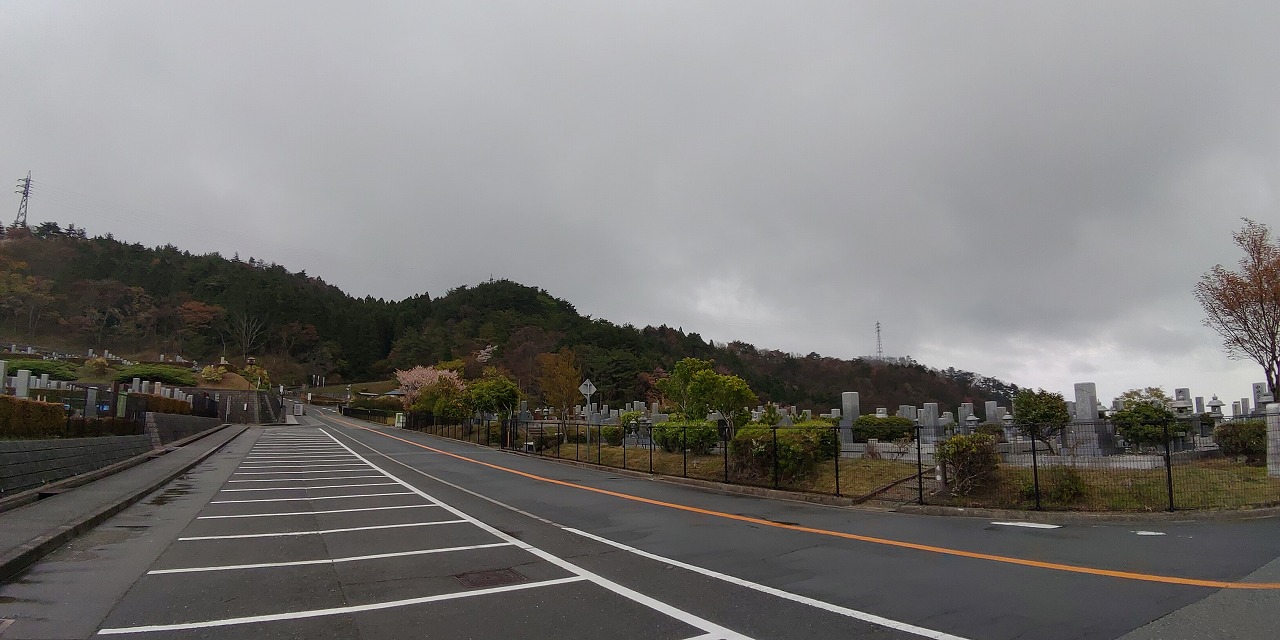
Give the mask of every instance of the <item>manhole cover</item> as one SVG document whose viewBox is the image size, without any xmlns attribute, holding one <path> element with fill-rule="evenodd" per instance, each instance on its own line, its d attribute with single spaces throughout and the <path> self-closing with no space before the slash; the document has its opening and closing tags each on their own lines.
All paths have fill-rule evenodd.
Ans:
<svg viewBox="0 0 1280 640">
<path fill-rule="evenodd" d="M 512 569 L 471 572 L 453 576 L 464 586 L 470 588 L 489 588 L 509 585 L 527 581 L 526 577 Z"/>
</svg>

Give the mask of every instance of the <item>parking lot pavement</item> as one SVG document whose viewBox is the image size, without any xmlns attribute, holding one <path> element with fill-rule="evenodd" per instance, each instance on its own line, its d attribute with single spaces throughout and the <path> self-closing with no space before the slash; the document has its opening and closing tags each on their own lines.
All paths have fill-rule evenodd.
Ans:
<svg viewBox="0 0 1280 640">
<path fill-rule="evenodd" d="M 604 634 L 620 638 L 743 638 L 747 637 L 668 603 L 649 597 L 521 540 L 479 520 L 384 471 L 323 430 L 292 427 L 266 430 L 216 495 L 108 615 L 97 635 L 133 635 L 151 638 L 362 637 L 516 637 L 597 638 Z"/>
</svg>

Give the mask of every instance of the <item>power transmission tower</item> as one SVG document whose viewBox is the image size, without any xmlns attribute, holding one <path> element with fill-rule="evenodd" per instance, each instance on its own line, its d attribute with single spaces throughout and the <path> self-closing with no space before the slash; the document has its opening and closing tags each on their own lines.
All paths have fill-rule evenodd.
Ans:
<svg viewBox="0 0 1280 640">
<path fill-rule="evenodd" d="M 876 325 L 876 342 L 877 340 L 876 359 L 879 360 L 883 360 L 883 354 L 881 336 L 881 323 L 877 321 Z"/>
<path fill-rule="evenodd" d="M 16 193 L 21 194 L 21 199 L 17 214 L 14 223 L 14 227 L 27 227 L 27 213 L 31 184 L 31 172 L 29 171 L 26 178 L 18 180 Z"/>
</svg>

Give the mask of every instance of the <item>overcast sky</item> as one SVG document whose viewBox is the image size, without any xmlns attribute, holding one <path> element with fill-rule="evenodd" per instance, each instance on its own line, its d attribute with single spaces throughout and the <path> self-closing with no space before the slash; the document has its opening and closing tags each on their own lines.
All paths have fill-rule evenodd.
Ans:
<svg viewBox="0 0 1280 640">
<path fill-rule="evenodd" d="M 351 293 L 397 299 L 502 277 L 543 288 L 589 315 L 623 323 L 679 326 L 710 339 L 847 358 L 875 353 L 875 322 L 883 323 L 884 353 L 1071 394 L 1072 382 L 1095 381 L 1103 401 L 1138 386 L 1191 387 L 1193 394 L 1239 399 L 1262 374 L 1257 364 L 1227 361 L 1191 293 L 1197 278 L 1217 263 L 1234 265 L 1239 256 L 1229 236 L 1245 216 L 1280 227 L 1280 5 L 1274 2 L 729 2 L 226 2 L 9 2 L 0 3 L 1 176 L 15 181 L 31 169 L 36 187 L 29 220 L 70 223 L 133 242 L 264 259 L 319 276 Z"/>
</svg>

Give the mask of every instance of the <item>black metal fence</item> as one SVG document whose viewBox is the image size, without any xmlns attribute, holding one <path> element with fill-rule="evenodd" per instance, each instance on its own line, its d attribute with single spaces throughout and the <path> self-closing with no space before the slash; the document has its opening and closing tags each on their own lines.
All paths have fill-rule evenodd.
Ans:
<svg viewBox="0 0 1280 640">
<path fill-rule="evenodd" d="M 1280 505 L 1280 477 L 1268 477 L 1266 463 L 1266 423 L 1261 420 L 1227 420 L 1205 425 L 1196 419 L 1119 427 L 1109 421 L 1074 423 L 1054 435 L 1036 439 L 1022 435 L 1038 431 L 1011 426 L 993 445 L 997 463 L 963 466 L 967 461 L 953 461 L 939 451 L 946 439 L 922 446 L 917 495 L 919 503 L 975 507 L 1048 510 L 1125 511 L 1241 508 Z"/>
<path fill-rule="evenodd" d="M 1109 421 L 1075 423 L 1035 441 L 1023 434 L 1045 432 L 1011 425 L 991 437 L 986 468 L 978 469 L 981 478 L 961 477 L 973 470 L 947 458 L 945 444 L 952 436 L 940 428 L 906 428 L 902 436 L 881 442 L 835 426 L 741 427 L 730 433 L 723 426 L 658 424 L 598 425 L 575 422 L 453 419 L 409 411 L 404 416 L 404 428 L 481 445 L 517 450 L 538 456 L 642 472 L 726 483 L 889 502 L 1015 509 L 1111 511 L 1143 511 L 1235 508 L 1280 505 L 1280 477 L 1267 476 L 1264 421 L 1222 421 L 1215 426 L 1186 421 L 1147 425 L 1145 430 L 1121 429 Z M 343 415 L 394 425 L 394 412 L 343 408 Z"/>
</svg>

